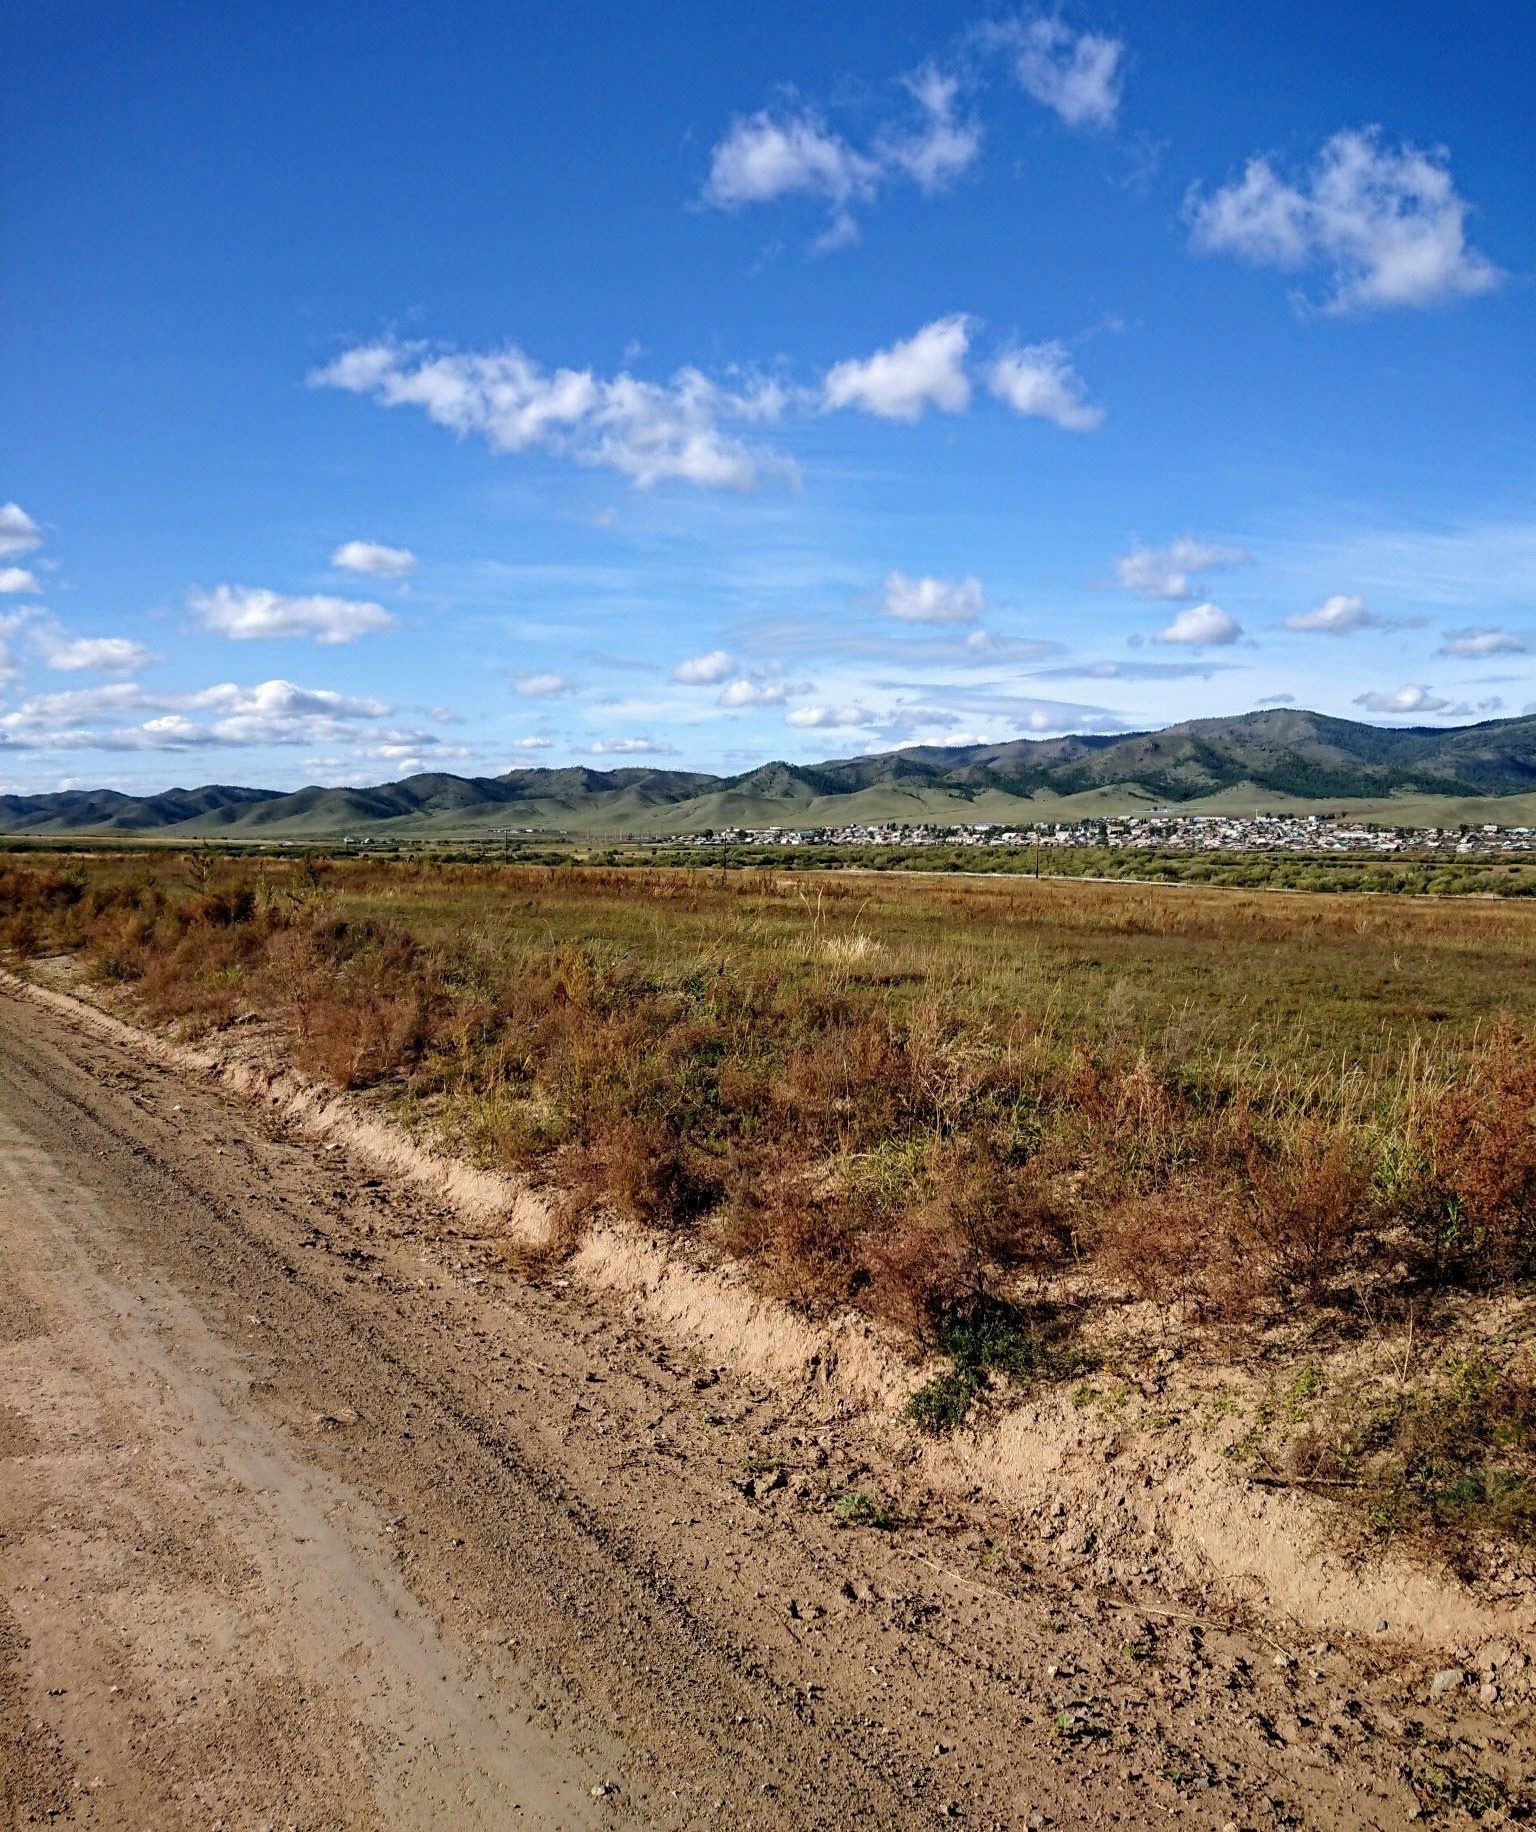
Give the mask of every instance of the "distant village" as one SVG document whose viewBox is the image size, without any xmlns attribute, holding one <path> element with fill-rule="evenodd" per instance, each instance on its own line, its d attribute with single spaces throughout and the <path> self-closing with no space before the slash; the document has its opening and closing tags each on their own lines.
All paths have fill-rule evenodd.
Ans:
<svg viewBox="0 0 1536 1832">
<path fill-rule="evenodd" d="M 1318 815 L 1188 816 L 1155 811 L 1146 815 L 1021 824 L 982 822 L 959 824 L 858 823 L 819 827 L 726 828 L 700 835 L 677 836 L 675 843 L 705 847 L 732 844 L 788 846 L 1014 846 L 1089 847 L 1193 853 L 1265 851 L 1308 853 L 1353 853 L 1450 852 L 1467 856 L 1536 852 L 1536 827 L 1503 827 L 1495 825 L 1401 827 Z"/>
</svg>

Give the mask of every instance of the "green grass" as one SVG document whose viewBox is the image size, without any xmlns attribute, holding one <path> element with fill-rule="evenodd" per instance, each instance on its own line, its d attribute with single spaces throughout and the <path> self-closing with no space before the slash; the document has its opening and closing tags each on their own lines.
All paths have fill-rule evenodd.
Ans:
<svg viewBox="0 0 1536 1832">
<path fill-rule="evenodd" d="M 573 1233 L 601 1210 L 695 1235 L 750 1262 L 763 1283 L 799 1305 L 857 1304 L 905 1325 L 950 1358 L 951 1371 L 914 1415 L 935 1429 L 962 1418 L 988 1383 L 1041 1380 L 1070 1370 L 1073 1278 L 1247 1328 L 1320 1310 L 1358 1314 L 1408 1290 L 1521 1289 L 1534 1268 L 1536 904 L 895 874 L 227 860 L 202 851 L 183 860 L 126 856 L 0 866 L 0 942 L 23 954 L 69 949 L 149 1017 L 209 1031 L 255 1009 L 279 1023 L 296 1064 L 343 1086 L 368 1090 L 450 1149 L 553 1187 Z"/>
</svg>

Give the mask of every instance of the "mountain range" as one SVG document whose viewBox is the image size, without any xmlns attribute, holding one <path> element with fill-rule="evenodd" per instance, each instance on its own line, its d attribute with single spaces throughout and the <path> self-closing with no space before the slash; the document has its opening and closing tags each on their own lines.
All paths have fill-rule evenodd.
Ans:
<svg viewBox="0 0 1536 1832">
<path fill-rule="evenodd" d="M 503 826 L 553 832 L 649 835 L 696 833 L 733 826 L 818 826 L 867 821 L 948 822 L 1029 820 L 1168 809 L 1183 813 L 1333 809 L 1388 819 L 1536 821 L 1536 715 L 1447 728 L 1384 728 L 1287 708 L 1185 722 L 1158 730 L 959 746 L 920 746 L 808 765 L 770 762 L 733 777 L 662 768 L 522 768 L 491 778 L 429 773 L 361 789 L 309 787 L 290 792 L 217 785 L 137 796 L 109 790 L 73 790 L 35 795 L 0 795 L 0 835 L 133 834 L 261 840 L 335 839 L 350 835 L 470 836 Z"/>
</svg>

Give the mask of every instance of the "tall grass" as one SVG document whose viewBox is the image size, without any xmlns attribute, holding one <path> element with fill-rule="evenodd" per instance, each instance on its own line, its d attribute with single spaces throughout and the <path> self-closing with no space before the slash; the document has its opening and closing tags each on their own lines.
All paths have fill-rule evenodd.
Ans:
<svg viewBox="0 0 1536 1832">
<path fill-rule="evenodd" d="M 298 1065 L 343 1087 L 384 1089 L 408 1102 L 458 1148 L 556 1190 L 572 1236 L 599 1210 L 682 1231 L 751 1262 L 776 1290 L 807 1307 L 849 1303 L 940 1336 L 984 1300 L 1028 1299 L 1062 1278 L 1167 1303 L 1243 1328 L 1310 1310 L 1359 1311 L 1394 1293 L 1513 1289 L 1536 1272 L 1536 999 L 1528 970 L 1536 910 L 1520 904 L 1431 905 L 1100 885 L 932 882 L 869 877 L 195 860 L 178 866 L 99 858 L 70 866 L 0 866 L 0 944 L 20 955 L 72 950 L 155 1019 L 214 1029 L 251 1010 L 276 1020 Z"/>
</svg>

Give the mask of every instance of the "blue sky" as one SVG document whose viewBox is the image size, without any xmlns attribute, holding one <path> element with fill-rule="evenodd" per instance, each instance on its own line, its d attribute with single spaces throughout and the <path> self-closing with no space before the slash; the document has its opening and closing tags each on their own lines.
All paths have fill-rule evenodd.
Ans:
<svg viewBox="0 0 1536 1832">
<path fill-rule="evenodd" d="M 1520 712 L 1536 703 L 1536 156 L 1526 75 L 1536 62 L 1536 10 L 1134 3 L 1049 11 L 901 4 L 779 12 L 741 5 L 82 5 L 56 0 L 8 26 L 0 413 L 0 787 L 381 781 L 414 770 L 640 762 L 725 770 L 925 743 L 1138 727 L 1287 701 L 1348 717 L 1433 724 Z"/>
</svg>

